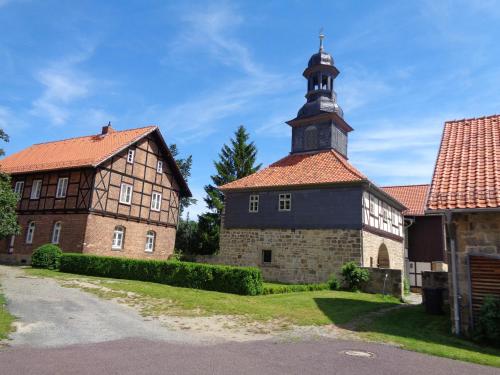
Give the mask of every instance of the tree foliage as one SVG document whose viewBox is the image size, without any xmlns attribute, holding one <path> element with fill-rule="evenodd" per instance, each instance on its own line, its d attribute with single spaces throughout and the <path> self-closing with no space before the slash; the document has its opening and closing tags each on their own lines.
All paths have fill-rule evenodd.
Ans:
<svg viewBox="0 0 500 375">
<path fill-rule="evenodd" d="M 224 206 L 224 196 L 218 188 L 223 185 L 254 173 L 260 169 L 261 164 L 256 165 L 257 148 L 253 142 L 249 141 L 249 135 L 244 126 L 240 125 L 237 129 L 233 137 L 230 141 L 229 145 L 224 144 L 219 155 L 219 160 L 214 162 L 214 165 L 217 173 L 211 176 L 212 184 L 206 185 L 205 188 L 206 196 L 205 201 L 210 212 L 200 215 L 198 226 L 198 239 L 200 246 L 199 253 L 204 254 L 211 254 L 218 251 L 221 214 Z"/>
<path fill-rule="evenodd" d="M 12 189 L 11 179 L 10 176 L 4 173 L 0 172 L 0 238 L 5 238 L 19 233 L 19 227 L 17 220 L 16 208 L 19 197 Z M 6 142 L 10 141 L 8 135 L 0 128 L 0 139 Z M 4 154 L 4 150 L 0 148 L 0 156 Z"/>
<path fill-rule="evenodd" d="M 185 158 L 179 158 L 179 152 L 178 148 L 176 144 L 170 144 L 169 146 L 170 152 L 175 160 L 181 174 L 186 182 L 187 184 L 189 177 L 191 176 L 192 158 L 192 154 Z M 190 205 L 196 203 L 196 199 L 189 197 L 181 198 L 180 205 L 180 214 Z"/>
</svg>

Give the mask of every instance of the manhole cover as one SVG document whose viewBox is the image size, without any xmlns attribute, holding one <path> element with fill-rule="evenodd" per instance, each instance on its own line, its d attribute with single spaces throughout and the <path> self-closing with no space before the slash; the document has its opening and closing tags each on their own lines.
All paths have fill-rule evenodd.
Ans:
<svg viewBox="0 0 500 375">
<path fill-rule="evenodd" d="M 346 350 L 342 352 L 342 353 L 348 356 L 358 357 L 367 358 L 371 358 L 375 357 L 375 354 L 371 352 L 366 351 L 352 350 Z"/>
</svg>

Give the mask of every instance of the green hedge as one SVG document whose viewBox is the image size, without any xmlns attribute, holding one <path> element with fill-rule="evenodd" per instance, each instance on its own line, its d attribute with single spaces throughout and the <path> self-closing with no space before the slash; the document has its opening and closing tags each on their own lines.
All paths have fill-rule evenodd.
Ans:
<svg viewBox="0 0 500 375">
<path fill-rule="evenodd" d="M 270 294 L 280 294 L 296 292 L 314 291 L 325 290 L 329 290 L 331 286 L 327 283 L 303 284 L 280 284 L 264 283 L 263 294 L 267 295 Z"/>
<path fill-rule="evenodd" d="M 263 285 L 261 272 L 258 268 L 248 267 L 237 267 L 175 261 L 142 260 L 126 258 L 64 253 L 60 261 L 60 271 L 79 274 L 154 282 L 163 284 L 245 295 L 257 295 L 263 293 Z"/>
</svg>

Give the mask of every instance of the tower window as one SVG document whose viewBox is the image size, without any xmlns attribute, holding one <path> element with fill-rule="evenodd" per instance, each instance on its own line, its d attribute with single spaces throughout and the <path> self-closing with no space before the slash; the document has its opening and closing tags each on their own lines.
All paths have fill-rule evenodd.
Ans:
<svg viewBox="0 0 500 375">
<path fill-rule="evenodd" d="M 319 88 L 318 79 L 317 77 L 313 77 L 313 83 L 312 85 L 314 90 L 318 90 Z"/>
<path fill-rule="evenodd" d="M 305 141 L 305 149 L 308 150 L 313 150 L 318 148 L 318 132 L 316 126 L 311 126 L 307 128 L 306 127 L 304 135 Z"/>
<path fill-rule="evenodd" d="M 328 90 L 328 76 L 322 76 L 322 83 L 321 88 L 324 90 Z"/>
</svg>

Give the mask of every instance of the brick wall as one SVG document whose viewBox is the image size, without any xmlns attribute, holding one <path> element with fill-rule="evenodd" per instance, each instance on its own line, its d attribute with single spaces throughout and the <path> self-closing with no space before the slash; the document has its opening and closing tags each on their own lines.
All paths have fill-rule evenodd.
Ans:
<svg viewBox="0 0 500 375">
<path fill-rule="evenodd" d="M 326 230 L 290 229 L 229 229 L 223 228 L 220 237 L 220 250 L 218 255 L 202 259 L 208 262 L 242 266 L 256 266 L 260 267 L 266 280 L 292 283 L 309 283 L 326 281 L 331 274 L 339 272 L 343 263 L 350 261 L 361 262 L 361 239 L 359 230 L 330 229 Z M 272 260 L 270 264 L 263 263 L 262 250 L 272 250 Z"/>
<path fill-rule="evenodd" d="M 70 252 L 82 252 L 85 229 L 87 221 L 87 214 L 39 214 L 37 215 L 18 215 L 18 221 L 21 227 L 21 233 L 15 239 L 13 253 L 8 255 L 10 238 L 0 241 L 0 261 L 7 263 L 29 263 L 33 250 L 42 245 L 51 242 L 53 229 L 55 223 L 60 221 L 62 226 L 59 245 L 63 251 Z M 28 225 L 31 221 L 35 222 L 35 230 L 32 244 L 26 244 L 26 237 Z"/>
<path fill-rule="evenodd" d="M 171 227 L 158 226 L 96 215 L 91 214 L 88 218 L 88 221 L 83 252 L 99 255 L 149 259 L 157 259 L 166 260 L 173 253 L 175 241 L 176 229 Z M 114 228 L 118 225 L 125 227 L 125 237 L 123 250 L 115 250 L 111 249 Z M 156 234 L 155 250 L 151 253 L 145 252 L 146 234 L 150 230 L 154 231 Z"/>
<path fill-rule="evenodd" d="M 363 253 L 363 261 L 362 265 L 365 267 L 377 267 L 377 261 L 380 249 L 383 244 L 386 247 L 389 255 L 389 268 L 392 269 L 404 270 L 404 242 L 391 239 L 364 230 L 362 231 Z"/>
</svg>

